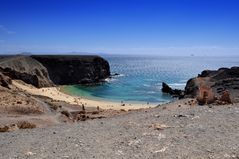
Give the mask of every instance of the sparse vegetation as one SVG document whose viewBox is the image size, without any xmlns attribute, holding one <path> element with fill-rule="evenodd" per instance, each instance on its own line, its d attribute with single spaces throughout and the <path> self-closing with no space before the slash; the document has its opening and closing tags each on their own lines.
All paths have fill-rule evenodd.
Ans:
<svg viewBox="0 0 239 159">
<path fill-rule="evenodd" d="M 61 110 L 61 114 L 62 114 L 69 118 L 71 115 L 67 110 L 63 110 L 62 112 Z"/>
<path fill-rule="evenodd" d="M 0 132 L 5 132 L 9 131 L 9 127 L 7 126 L 3 126 L 5 127 L 0 127 Z"/>
<path fill-rule="evenodd" d="M 56 110 L 60 107 L 58 105 L 53 103 L 54 102 L 47 102 L 48 106 L 49 104 L 50 109 L 57 111 Z"/>
<path fill-rule="evenodd" d="M 33 106 L 24 106 L 14 105 L 8 108 L 6 108 L 8 111 L 17 113 L 18 114 L 40 114 L 44 113 L 44 111 L 41 107 Z"/>
<path fill-rule="evenodd" d="M 18 129 L 31 129 L 36 128 L 36 125 L 27 121 L 20 121 L 18 122 L 17 123 L 17 124 L 6 125 L 2 127 L 0 127 L 0 132 L 5 132 L 12 131 L 15 129 L 13 129 L 14 127 Z"/>
<path fill-rule="evenodd" d="M 230 94 L 227 90 L 225 91 L 224 91 L 219 99 L 218 104 L 232 104 L 232 100 L 231 99 Z"/>
<path fill-rule="evenodd" d="M 17 123 L 18 128 L 21 129 L 31 129 L 36 128 L 36 125 L 27 121 L 21 121 Z"/>
</svg>

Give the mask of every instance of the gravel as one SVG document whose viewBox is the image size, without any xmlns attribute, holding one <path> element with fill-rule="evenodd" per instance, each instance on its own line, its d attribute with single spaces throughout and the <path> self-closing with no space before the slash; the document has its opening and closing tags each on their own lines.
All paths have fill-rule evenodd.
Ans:
<svg viewBox="0 0 239 159">
<path fill-rule="evenodd" d="M 0 158 L 4 159 L 17 158 L 69 158 L 71 159 L 76 158 L 89 159 L 93 158 L 102 159 L 126 159 L 130 158 L 137 159 L 154 159 L 162 158 L 166 159 L 203 158 L 239 158 L 239 105 L 217 106 L 210 108 L 206 106 L 196 106 L 189 108 L 182 108 L 168 109 L 167 106 L 134 112 L 110 118 L 92 120 L 71 124 L 62 124 L 46 128 L 40 128 L 3 133 L 0 134 Z M 161 125 L 161 129 L 157 127 Z"/>
</svg>

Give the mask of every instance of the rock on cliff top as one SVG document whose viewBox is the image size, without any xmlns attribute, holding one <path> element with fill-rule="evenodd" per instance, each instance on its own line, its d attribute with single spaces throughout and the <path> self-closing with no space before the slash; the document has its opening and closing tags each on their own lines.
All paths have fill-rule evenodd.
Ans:
<svg viewBox="0 0 239 159">
<path fill-rule="evenodd" d="M 13 79 L 18 79 L 23 81 L 29 84 L 31 84 L 37 87 L 46 87 L 53 86 L 53 84 L 49 77 L 47 69 L 40 63 L 36 60 L 28 56 L 7 56 L 5 57 L 1 57 L 0 60 L 0 72 L 5 75 Z"/>
<path fill-rule="evenodd" d="M 56 84 L 62 85 L 81 84 L 93 84 L 101 81 L 110 76 L 110 70 L 109 63 L 104 59 L 102 57 L 90 55 L 32 55 L 34 56 L 30 56 L 38 61 L 47 68 L 51 80 Z"/>
</svg>

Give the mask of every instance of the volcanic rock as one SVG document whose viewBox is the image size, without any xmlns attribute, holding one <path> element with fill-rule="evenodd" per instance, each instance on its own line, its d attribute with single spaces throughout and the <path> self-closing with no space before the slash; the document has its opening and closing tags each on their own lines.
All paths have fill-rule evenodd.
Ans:
<svg viewBox="0 0 239 159">
<path fill-rule="evenodd" d="M 39 62 L 46 67 L 49 73 L 50 78 L 55 84 L 60 85 L 84 84 L 94 84 L 102 81 L 110 76 L 110 70 L 109 63 L 104 59 L 102 57 L 90 55 L 38 55 L 30 56 Z"/>
<path fill-rule="evenodd" d="M 167 93 L 175 97 L 177 97 L 182 98 L 184 95 L 184 91 L 182 90 L 176 89 L 172 89 L 169 85 L 164 82 L 162 84 L 162 92 Z"/>
<path fill-rule="evenodd" d="M 215 95 L 216 96 L 221 96 L 226 89 L 230 95 L 234 100 L 235 101 L 239 101 L 239 67 L 233 67 L 231 68 L 221 68 L 217 70 L 206 70 L 204 71 L 196 77 L 189 80 L 188 81 L 185 88 L 185 93 L 187 97 L 197 97 L 200 93 L 199 88 L 203 87 L 207 87 L 212 90 L 212 91 Z"/>
</svg>

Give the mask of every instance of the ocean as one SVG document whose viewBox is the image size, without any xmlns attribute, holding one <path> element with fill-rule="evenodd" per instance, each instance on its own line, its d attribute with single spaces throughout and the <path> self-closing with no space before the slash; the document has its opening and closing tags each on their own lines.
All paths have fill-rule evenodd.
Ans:
<svg viewBox="0 0 239 159">
<path fill-rule="evenodd" d="M 180 89 L 184 89 L 185 86 L 188 79 L 196 76 L 204 70 L 209 69 L 217 69 L 223 67 L 230 67 L 239 65 L 239 57 L 199 57 L 195 56 L 185 57 L 176 57 L 154 56 L 146 56 L 140 55 L 136 56 L 120 55 L 109 55 L 103 56 L 110 64 L 111 72 L 112 74 L 116 73 L 121 74 L 110 79 L 106 79 L 106 83 L 94 86 L 79 86 L 81 85 L 64 86 L 64 91 L 72 95 L 101 100 L 106 100 L 120 102 L 122 101 L 127 102 L 160 103 L 164 103 L 168 102 L 172 100 L 171 96 L 168 95 L 161 92 L 162 82 L 168 83 L 171 87 Z"/>
</svg>

